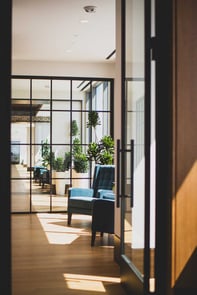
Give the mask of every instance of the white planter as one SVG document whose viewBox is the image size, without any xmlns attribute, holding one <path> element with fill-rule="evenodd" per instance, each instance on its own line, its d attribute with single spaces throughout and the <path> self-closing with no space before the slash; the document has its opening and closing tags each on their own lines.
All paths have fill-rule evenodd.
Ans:
<svg viewBox="0 0 197 295">
<path fill-rule="evenodd" d="M 54 184 L 55 186 L 56 182 L 55 178 L 56 176 L 56 171 L 54 170 L 52 170 L 52 184 Z"/>
<path fill-rule="evenodd" d="M 89 177 L 88 172 L 86 173 L 77 173 L 73 168 L 72 173 L 72 187 L 84 188 L 88 188 L 89 186 L 89 179 L 86 179 Z"/>
<path fill-rule="evenodd" d="M 56 190 L 56 195 L 65 195 L 65 185 L 68 184 L 69 184 L 69 179 L 65 179 L 63 178 L 67 178 L 71 175 L 69 175 L 69 171 L 61 172 L 57 172 L 56 170 L 55 174 L 56 180 L 55 178 Z"/>
</svg>

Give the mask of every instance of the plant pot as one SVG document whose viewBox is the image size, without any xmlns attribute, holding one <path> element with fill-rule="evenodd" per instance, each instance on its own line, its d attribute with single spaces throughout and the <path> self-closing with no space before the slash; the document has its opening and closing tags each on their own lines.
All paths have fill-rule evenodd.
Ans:
<svg viewBox="0 0 197 295">
<path fill-rule="evenodd" d="M 73 168 L 72 170 L 72 187 L 87 188 L 89 187 L 89 178 L 88 180 L 89 175 L 88 172 L 84 173 L 80 173 L 76 172 Z"/>
<path fill-rule="evenodd" d="M 56 190 L 56 195 L 65 195 L 65 185 L 68 184 L 69 184 L 69 171 L 61 172 L 57 172 L 56 170 L 55 174 L 56 180 L 55 178 Z"/>
</svg>

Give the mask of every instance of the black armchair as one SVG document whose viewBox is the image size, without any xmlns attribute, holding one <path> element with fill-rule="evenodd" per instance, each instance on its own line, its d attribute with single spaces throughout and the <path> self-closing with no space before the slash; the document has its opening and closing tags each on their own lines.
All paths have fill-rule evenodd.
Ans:
<svg viewBox="0 0 197 295">
<path fill-rule="evenodd" d="M 115 204 L 114 198 L 115 200 L 114 195 L 115 194 L 111 193 L 109 194 L 105 194 L 102 199 L 98 199 L 94 201 L 93 205 L 92 214 L 92 222 L 91 229 L 92 233 L 91 238 L 91 246 L 94 246 L 94 244 L 96 236 L 96 232 L 100 232 L 101 236 L 103 236 L 103 233 L 113 234 L 114 232 L 114 202 Z"/>
<path fill-rule="evenodd" d="M 68 225 L 70 225 L 72 216 L 73 213 L 77 214 L 92 215 L 92 210 L 94 201 L 100 198 L 102 198 L 104 190 L 106 192 L 112 192 L 113 182 L 114 182 L 115 166 L 113 165 L 96 165 L 95 167 L 93 179 L 93 183 L 91 188 L 69 188 L 68 195 L 68 222 L 67 220 Z"/>
</svg>

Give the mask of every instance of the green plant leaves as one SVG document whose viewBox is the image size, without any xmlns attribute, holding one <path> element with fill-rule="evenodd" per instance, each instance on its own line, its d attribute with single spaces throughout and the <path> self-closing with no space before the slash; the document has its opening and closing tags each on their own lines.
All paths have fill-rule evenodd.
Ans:
<svg viewBox="0 0 197 295">
<path fill-rule="evenodd" d="M 111 136 L 103 136 L 99 142 L 93 142 L 88 145 L 87 154 L 88 160 L 93 161 L 98 164 L 109 164 L 107 165 L 113 164 L 114 156 L 114 141 Z"/>
</svg>

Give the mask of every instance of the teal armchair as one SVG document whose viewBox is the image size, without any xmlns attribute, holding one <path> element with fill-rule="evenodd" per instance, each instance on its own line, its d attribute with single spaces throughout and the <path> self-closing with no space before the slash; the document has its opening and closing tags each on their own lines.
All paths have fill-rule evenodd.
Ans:
<svg viewBox="0 0 197 295">
<path fill-rule="evenodd" d="M 68 195 L 68 219 L 67 221 L 68 225 L 71 225 L 72 214 L 92 215 L 93 204 L 94 200 L 96 200 L 103 197 L 103 192 L 107 193 L 108 192 L 112 192 L 113 182 L 114 184 L 115 170 L 115 166 L 113 165 L 96 165 L 95 167 L 92 186 L 91 188 L 69 188 Z"/>
</svg>

